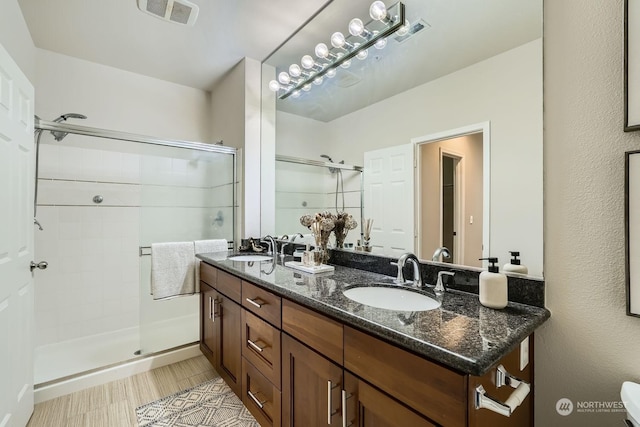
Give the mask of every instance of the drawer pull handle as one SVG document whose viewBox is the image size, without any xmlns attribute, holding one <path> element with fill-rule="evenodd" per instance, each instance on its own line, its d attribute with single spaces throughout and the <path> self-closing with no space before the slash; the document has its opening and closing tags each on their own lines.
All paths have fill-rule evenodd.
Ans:
<svg viewBox="0 0 640 427">
<path fill-rule="evenodd" d="M 351 398 L 354 394 L 347 394 L 347 390 L 343 390 L 341 391 L 342 401 L 342 409 L 343 413 L 342 426 L 345 427 L 349 427 L 353 425 L 354 424 L 350 421 L 348 425 L 347 422 L 347 399 Z"/>
<path fill-rule="evenodd" d="M 262 352 L 266 346 L 266 345 L 261 347 L 248 338 L 247 340 L 247 344 L 257 351 L 260 352 Z"/>
<path fill-rule="evenodd" d="M 331 421 L 333 415 L 337 414 L 340 410 L 335 410 L 335 412 L 332 408 L 332 390 L 338 387 L 339 387 L 339 385 L 333 386 L 332 381 L 328 379 L 327 390 L 328 401 L 327 408 L 327 424 L 330 425 L 332 424 Z"/>
<path fill-rule="evenodd" d="M 247 393 L 249 397 L 253 400 L 260 409 L 262 409 L 267 400 L 260 401 L 256 396 L 257 394 L 261 394 L 260 393 L 259 391 L 254 394 L 249 390 L 247 390 Z"/>
<path fill-rule="evenodd" d="M 475 408 L 478 409 L 485 408 L 504 416 L 509 417 L 521 403 L 522 403 L 529 393 L 530 389 L 529 383 L 521 382 L 504 403 L 497 400 L 487 395 L 482 385 L 477 386 L 475 390 Z"/>
<path fill-rule="evenodd" d="M 213 299 L 210 295 L 209 297 L 209 319 L 212 320 L 213 320 Z"/>
<path fill-rule="evenodd" d="M 265 303 L 266 302 L 259 298 L 252 299 L 247 297 L 246 300 L 248 302 L 258 308 L 261 308 Z"/>
<path fill-rule="evenodd" d="M 216 304 L 220 302 L 217 301 L 217 299 L 210 299 L 211 317 L 212 322 L 215 322 L 215 318 L 219 316 L 217 314 L 216 311 Z"/>
</svg>

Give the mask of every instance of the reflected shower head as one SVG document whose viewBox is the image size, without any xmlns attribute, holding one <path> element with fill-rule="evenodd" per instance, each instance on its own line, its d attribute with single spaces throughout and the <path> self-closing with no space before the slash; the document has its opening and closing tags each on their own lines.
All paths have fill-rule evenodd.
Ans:
<svg viewBox="0 0 640 427">
<path fill-rule="evenodd" d="M 71 118 L 76 119 L 86 119 L 86 116 L 78 113 L 67 113 L 61 115 L 52 122 L 59 123 Z M 67 132 L 51 131 L 52 135 L 53 135 L 55 140 L 59 142 L 67 136 Z"/>
</svg>

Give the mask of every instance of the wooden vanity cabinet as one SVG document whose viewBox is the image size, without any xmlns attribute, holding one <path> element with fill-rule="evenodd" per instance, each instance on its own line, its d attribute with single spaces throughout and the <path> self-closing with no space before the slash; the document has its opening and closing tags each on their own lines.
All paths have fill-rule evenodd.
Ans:
<svg viewBox="0 0 640 427">
<path fill-rule="evenodd" d="M 343 382 L 343 368 L 315 352 L 287 334 L 283 334 L 282 345 L 283 354 L 282 373 L 282 393 L 283 397 L 282 408 L 282 427 L 342 426 L 341 393 Z"/>
<path fill-rule="evenodd" d="M 201 267 L 201 342 L 200 349 L 212 364 L 217 372 L 227 383 L 237 396 L 241 396 L 242 361 L 241 356 L 241 305 L 220 291 L 219 286 L 239 301 L 241 281 L 233 276 L 221 271 L 210 272 L 216 269 L 202 262 Z M 205 280 L 215 282 L 209 284 Z M 233 289 L 237 285 L 237 292 Z"/>
<path fill-rule="evenodd" d="M 343 403 L 345 407 L 343 415 L 346 419 L 346 425 L 356 427 L 395 427 L 400 426 L 423 427 L 435 427 L 436 425 L 412 410 L 351 373 L 344 371 L 344 390 Z"/>
<path fill-rule="evenodd" d="M 533 338 L 529 344 L 529 364 L 520 370 L 520 345 L 481 377 L 464 374 L 372 336 L 291 301 L 273 294 L 267 290 L 203 263 L 201 290 L 201 349 L 217 370 L 263 427 L 357 426 L 362 427 L 422 426 L 481 427 L 487 426 L 528 427 L 533 425 Z M 495 387 L 496 369 L 500 363 L 515 377 L 531 384 L 531 393 L 509 418 L 485 409 L 475 409 L 474 400 L 476 387 L 482 384 L 488 396 L 504 402 L 514 390 L 510 386 Z"/>
<path fill-rule="evenodd" d="M 263 427 L 281 427 L 281 330 L 281 298 L 248 282 L 242 281 L 242 363 L 243 383 L 242 400 L 245 405 Z"/>
</svg>

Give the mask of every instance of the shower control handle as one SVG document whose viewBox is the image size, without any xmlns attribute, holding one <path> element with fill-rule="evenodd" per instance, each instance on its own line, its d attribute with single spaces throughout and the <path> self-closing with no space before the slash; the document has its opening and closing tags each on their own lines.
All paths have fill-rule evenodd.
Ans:
<svg viewBox="0 0 640 427">
<path fill-rule="evenodd" d="M 48 262 L 44 261 L 38 262 L 40 263 L 36 263 L 33 261 L 31 261 L 30 266 L 30 271 L 32 271 L 37 268 L 41 270 L 43 270 L 47 268 L 48 266 Z"/>
</svg>

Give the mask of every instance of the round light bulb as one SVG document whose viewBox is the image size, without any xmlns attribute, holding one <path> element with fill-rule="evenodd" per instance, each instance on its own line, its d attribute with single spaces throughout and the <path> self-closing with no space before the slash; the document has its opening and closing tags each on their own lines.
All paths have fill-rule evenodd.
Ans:
<svg viewBox="0 0 640 427">
<path fill-rule="evenodd" d="M 279 83 L 275 80 L 271 80 L 269 83 L 269 89 L 274 92 L 277 92 L 281 87 Z"/>
<path fill-rule="evenodd" d="M 400 27 L 397 31 L 397 35 L 402 36 L 408 35 L 411 25 L 408 19 L 405 19 L 404 25 Z"/>
<path fill-rule="evenodd" d="M 365 28 L 363 23 L 361 19 L 357 18 L 355 18 L 350 21 L 349 26 L 349 32 L 354 36 L 359 36 L 364 32 Z"/>
<path fill-rule="evenodd" d="M 337 72 L 335 68 L 330 68 L 325 75 L 330 79 L 335 77 Z"/>
<path fill-rule="evenodd" d="M 289 68 L 289 74 L 294 77 L 299 77 L 302 73 L 302 71 L 299 65 L 297 64 L 292 64 Z"/>
<path fill-rule="evenodd" d="M 368 49 L 367 49 L 360 51 L 356 56 L 357 59 L 362 60 L 366 59 L 368 56 Z"/>
<path fill-rule="evenodd" d="M 301 60 L 301 64 L 303 68 L 308 69 L 314 68 L 313 67 L 315 63 L 314 59 L 309 55 L 304 55 Z"/>
<path fill-rule="evenodd" d="M 313 80 L 313 84 L 317 85 L 321 85 L 323 81 L 323 78 L 324 77 L 320 76 L 318 77 Z"/>
<path fill-rule="evenodd" d="M 319 43 L 315 48 L 315 52 L 316 56 L 323 59 L 328 57 L 329 55 L 329 50 L 326 44 L 324 43 Z"/>
<path fill-rule="evenodd" d="M 303 92 L 304 91 L 307 92 L 311 89 L 311 85 L 309 84 L 307 84 L 302 87 Z"/>
<path fill-rule="evenodd" d="M 341 48 L 345 45 L 346 41 L 345 37 L 344 36 L 341 32 L 336 32 L 332 34 L 331 39 L 331 44 L 336 48 Z"/>
<path fill-rule="evenodd" d="M 278 81 L 281 83 L 286 85 L 290 83 L 291 82 L 291 78 L 288 73 L 284 72 L 279 73 L 278 77 Z"/>
<path fill-rule="evenodd" d="M 386 38 L 382 38 L 377 41 L 376 42 L 374 45 L 375 48 L 381 50 L 379 49 L 384 49 L 386 46 L 387 42 Z M 374 38 L 378 33 L 378 31 L 374 31 Z"/>
<path fill-rule="evenodd" d="M 340 65 L 341 67 L 346 69 L 350 67 L 351 65 L 351 59 L 347 60 Z"/>
<path fill-rule="evenodd" d="M 380 21 L 380 20 L 384 20 L 387 16 L 387 10 L 386 6 L 383 2 L 378 0 L 373 2 L 370 7 L 370 15 L 372 19 Z"/>
<path fill-rule="evenodd" d="M 292 92 L 291 96 L 294 98 L 299 98 L 301 94 L 299 90 L 296 90 Z"/>
</svg>

